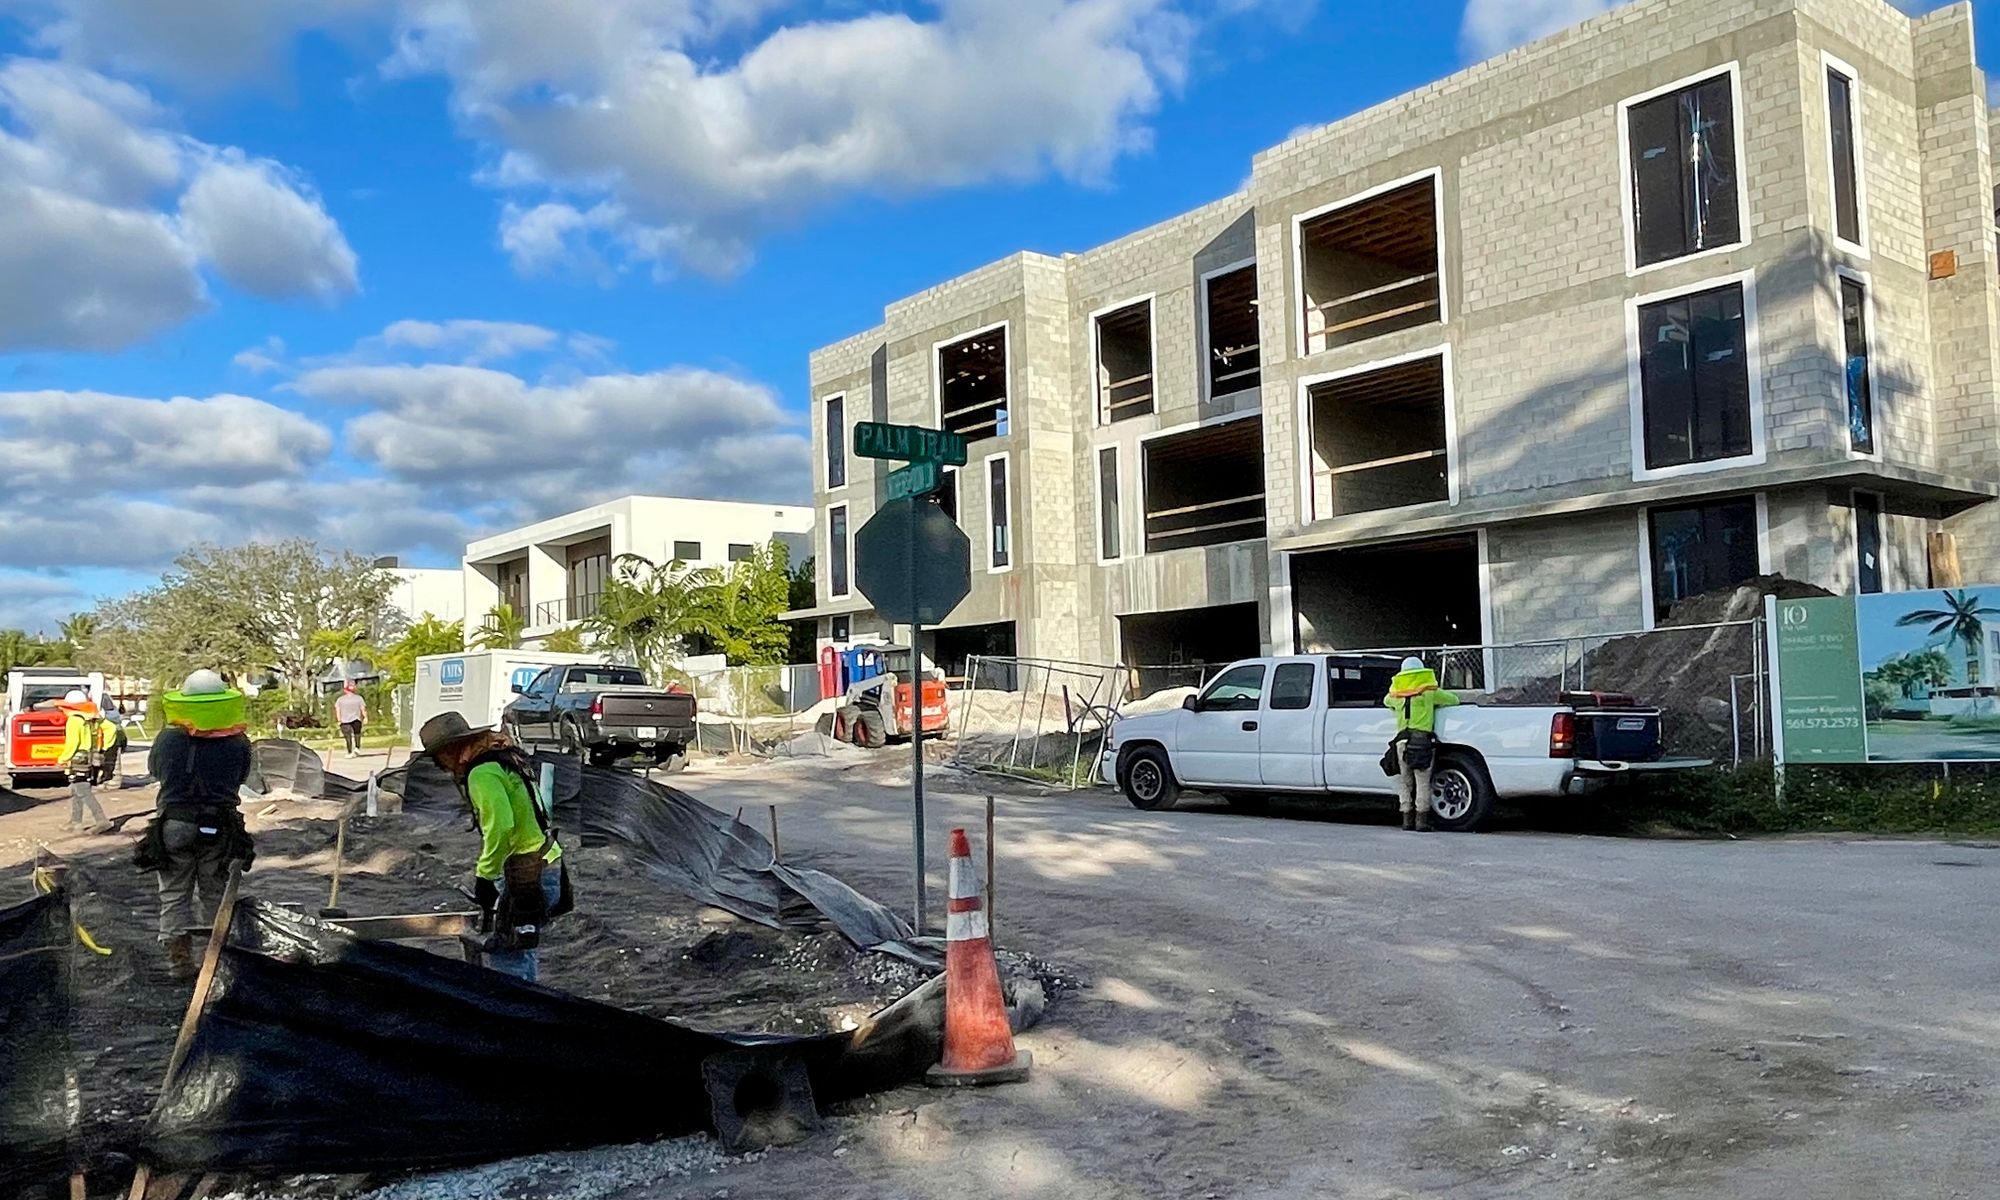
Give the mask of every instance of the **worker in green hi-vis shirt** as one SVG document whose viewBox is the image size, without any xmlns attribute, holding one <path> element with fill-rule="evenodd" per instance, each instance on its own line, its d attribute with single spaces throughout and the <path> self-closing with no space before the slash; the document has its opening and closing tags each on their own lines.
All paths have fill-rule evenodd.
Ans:
<svg viewBox="0 0 2000 1200">
<path fill-rule="evenodd" d="M 446 712 L 426 722 L 419 731 L 420 744 L 458 784 L 481 830 L 482 848 L 474 869 L 474 897 L 489 917 L 493 932 L 485 953 L 487 966 L 532 983 L 537 980 L 539 941 L 548 921 L 573 909 L 574 902 L 555 829 L 538 792 L 527 757 L 489 727 L 471 727 L 459 712 Z"/>
</svg>

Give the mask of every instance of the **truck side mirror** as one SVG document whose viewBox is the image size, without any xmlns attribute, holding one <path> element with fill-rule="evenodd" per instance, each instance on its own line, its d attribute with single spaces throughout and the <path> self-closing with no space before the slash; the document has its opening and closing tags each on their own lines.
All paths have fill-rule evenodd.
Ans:
<svg viewBox="0 0 2000 1200">
<path fill-rule="evenodd" d="M 1199 695 L 1192 695 L 1185 696 L 1181 707 L 1186 710 L 1192 712 L 1200 712 L 1202 707 Z"/>
<path fill-rule="evenodd" d="M 525 694 L 526 689 L 520 682 L 512 682 L 510 685 L 510 690 L 512 694 L 519 695 Z"/>
</svg>

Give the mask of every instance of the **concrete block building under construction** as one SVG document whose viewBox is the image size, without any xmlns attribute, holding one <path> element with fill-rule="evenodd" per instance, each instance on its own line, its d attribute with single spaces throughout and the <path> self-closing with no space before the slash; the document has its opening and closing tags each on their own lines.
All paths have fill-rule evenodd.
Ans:
<svg viewBox="0 0 2000 1200">
<path fill-rule="evenodd" d="M 1966 3 L 1914 18 L 1880 0 L 1642 0 L 1261 153 L 1242 192 L 1077 255 L 1022 253 L 887 306 L 882 324 L 811 355 L 820 636 L 830 642 L 892 636 L 854 588 L 853 533 L 877 507 L 890 464 L 854 458 L 851 425 L 866 418 L 945 427 L 974 440 L 940 496 L 974 543 L 974 587 L 930 645 L 947 670 L 971 652 L 1144 665 L 1329 649 L 1490 644 L 1652 627 L 1682 598 L 1771 571 L 1845 592 L 1930 586 L 1934 556 L 1954 552 L 1968 583 L 2000 576 L 2000 279 L 1990 118 Z"/>
</svg>

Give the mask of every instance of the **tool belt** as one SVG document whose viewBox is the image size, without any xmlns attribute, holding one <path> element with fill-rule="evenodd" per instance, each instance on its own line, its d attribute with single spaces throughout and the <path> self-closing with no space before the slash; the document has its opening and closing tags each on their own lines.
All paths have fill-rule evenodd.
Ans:
<svg viewBox="0 0 2000 1200">
<path fill-rule="evenodd" d="M 495 914 L 495 943 L 501 949 L 521 951 L 538 948 L 542 925 L 550 918 L 549 904 L 543 888 L 543 875 L 546 868 L 543 848 L 531 853 L 510 855 L 503 865 L 504 888 Z"/>
<path fill-rule="evenodd" d="M 1400 775 L 1405 764 L 1413 771 L 1429 770 L 1434 766 L 1436 745 L 1435 734 L 1429 731 L 1405 729 L 1393 738 L 1380 763 L 1384 774 L 1391 777 Z"/>
</svg>

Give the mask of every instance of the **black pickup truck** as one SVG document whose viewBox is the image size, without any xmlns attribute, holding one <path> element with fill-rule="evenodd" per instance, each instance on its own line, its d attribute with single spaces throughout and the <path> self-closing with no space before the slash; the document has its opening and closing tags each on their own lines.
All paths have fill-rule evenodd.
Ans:
<svg viewBox="0 0 2000 1200">
<path fill-rule="evenodd" d="M 696 737 L 695 696 L 685 691 L 652 689 L 638 668 L 606 664 L 573 664 L 547 667 L 526 685 L 514 687 L 517 697 L 502 713 L 503 732 L 524 748 L 553 745 L 596 766 L 607 766 L 625 757 L 644 756 L 673 771 L 685 766 L 687 749 Z"/>
</svg>

